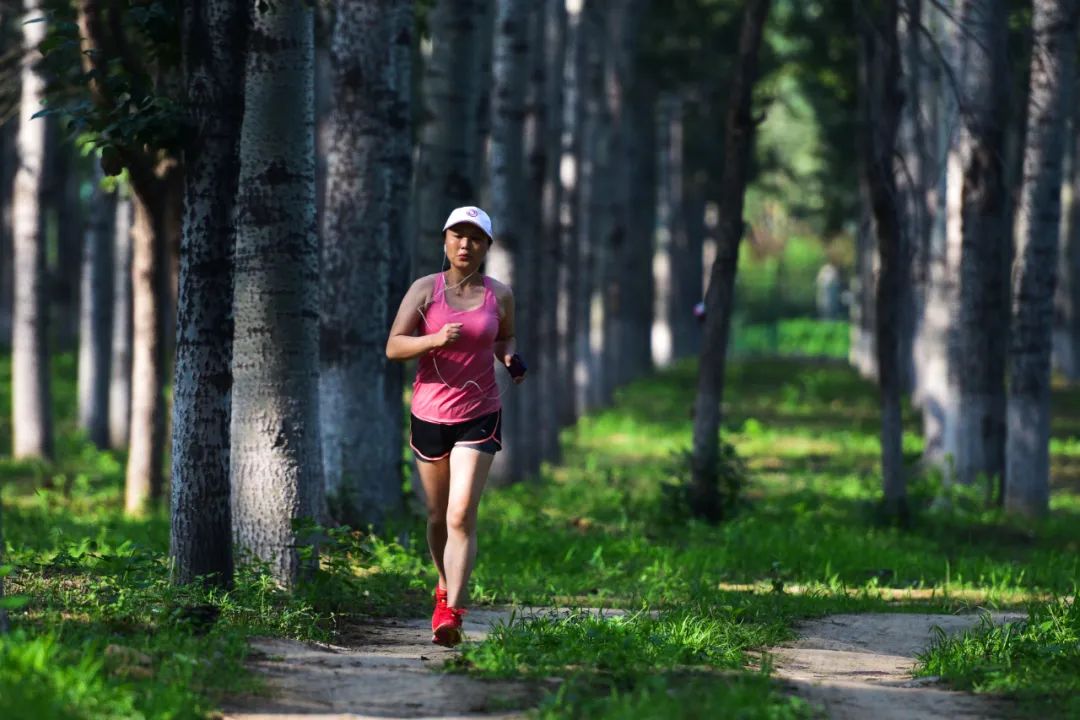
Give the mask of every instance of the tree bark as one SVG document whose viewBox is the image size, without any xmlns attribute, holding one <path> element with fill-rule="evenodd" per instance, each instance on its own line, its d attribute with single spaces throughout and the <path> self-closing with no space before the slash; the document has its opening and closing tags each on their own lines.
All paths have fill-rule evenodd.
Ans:
<svg viewBox="0 0 1080 720">
<path fill-rule="evenodd" d="M 960 158 L 963 182 L 960 200 L 961 238 L 956 324 L 952 337 L 957 363 L 949 369 L 958 390 L 959 408 L 957 431 L 956 471 L 959 482 L 970 485 L 980 476 L 1000 479 L 1004 472 L 1005 424 L 1005 358 L 1008 345 L 1008 236 L 1005 225 L 1005 205 L 1008 201 L 1004 183 L 1005 125 L 1008 115 L 1008 74 L 1006 43 L 1006 10 L 1003 0 L 965 0 L 961 5 L 959 43 L 962 128 Z"/>
<path fill-rule="evenodd" d="M 78 349 L 80 282 L 81 259 L 86 225 L 80 193 L 82 170 L 76 148 L 64 140 L 59 123 L 53 119 L 46 167 L 51 180 L 49 184 L 47 216 L 54 219 L 56 251 L 52 255 L 49 269 L 50 335 L 57 352 L 64 353 Z"/>
<path fill-rule="evenodd" d="M 86 229 L 82 261 L 78 375 L 78 400 L 79 426 L 96 446 L 103 449 L 108 447 L 109 387 L 112 333 L 113 289 L 113 224 L 116 213 L 116 194 L 102 191 L 100 186 L 103 176 L 99 167 L 93 176 L 94 188 L 90 209 L 89 223 Z"/>
<path fill-rule="evenodd" d="M 901 396 L 904 383 L 901 352 L 903 341 L 900 319 L 904 298 L 902 244 L 894 157 L 897 149 L 897 131 L 902 108 L 900 50 L 897 33 L 898 13 L 897 0 L 884 0 L 881 5 L 870 8 L 863 19 L 860 82 L 862 101 L 862 180 L 871 203 L 879 263 L 875 308 L 876 363 L 881 400 L 881 457 L 885 513 L 903 522 L 907 521 L 907 496 L 902 453 Z"/>
<path fill-rule="evenodd" d="M 388 35 L 393 39 L 387 71 L 393 95 L 389 107 L 387 122 L 391 130 L 385 149 L 384 165 L 389 175 L 389 198 L 386 221 L 389 229 L 389 313 L 395 312 L 397 299 L 403 297 L 411 283 L 411 245 L 415 240 L 415 221 L 411 208 L 413 177 L 413 70 L 416 32 L 415 5 L 414 0 L 397 0 L 390 9 L 387 18 Z M 388 428 L 402 428 L 404 424 L 404 367 L 402 363 L 392 362 L 384 366 L 384 406 L 386 410 L 384 421 Z M 386 461 L 393 464 L 393 473 L 400 489 L 402 436 L 399 431 L 385 450 L 393 455 Z M 388 314 L 387 326 L 392 315 Z"/>
<path fill-rule="evenodd" d="M 1053 327 L 1053 313 L 1060 214 L 1060 196 L 1066 112 L 1071 103 L 1080 5 L 1076 0 L 1035 0 L 1034 5 L 1032 54 L 1026 142 L 1017 228 L 1017 254 L 1013 275 L 1013 319 L 1011 336 L 1004 505 L 1010 513 L 1043 517 L 1049 510 L 1050 369 Z"/>
<path fill-rule="evenodd" d="M 432 30 L 432 50 L 424 65 L 420 138 L 416 184 L 416 207 L 418 230 L 412 255 L 414 272 L 422 274 L 435 272 L 446 265 L 441 243 L 443 223 L 452 209 L 459 206 L 477 203 L 479 180 L 475 173 L 478 162 L 479 115 L 465 109 L 476 108 L 481 91 L 487 80 L 481 73 L 484 18 L 488 0 L 438 0 L 428 15 L 428 25 Z"/>
<path fill-rule="evenodd" d="M 683 160 L 683 117 L 682 100 L 677 95 L 666 93 L 659 98 L 657 111 L 658 139 L 656 221 L 655 253 L 652 260 L 654 293 L 654 304 L 651 336 L 652 362 L 659 368 L 667 367 L 677 359 L 675 340 L 677 320 L 676 316 L 675 259 L 676 248 L 686 242 L 678 242 L 676 238 L 683 235 L 685 217 L 682 200 Z"/>
<path fill-rule="evenodd" d="M 575 422 L 580 412 L 575 391 L 577 370 L 576 361 L 576 342 L 578 334 L 578 315 L 574 301 L 581 269 L 577 258 L 581 197 L 581 166 L 583 111 L 584 106 L 582 84 L 584 49 L 582 9 L 578 6 L 566 6 L 566 43 L 562 73 L 564 96 L 559 167 L 560 196 L 559 215 L 559 237 L 560 261 L 558 271 L 557 332 L 558 336 L 558 384 L 563 388 L 559 395 L 559 426 L 569 426 Z"/>
<path fill-rule="evenodd" d="M 650 85 L 641 82 L 631 92 L 631 99 L 628 105 L 628 131 L 630 219 L 627 236 L 627 248 L 623 256 L 623 276 L 625 288 L 620 305 L 623 345 L 625 349 L 623 382 L 628 382 L 646 374 L 652 370 L 652 330 L 654 301 L 653 247 L 657 205 L 657 154 L 656 93 Z"/>
<path fill-rule="evenodd" d="M 953 79 L 959 66 L 955 53 L 955 22 L 938 3 L 930 3 L 925 6 L 926 31 L 940 51 L 940 58 L 928 63 L 920 98 L 929 98 L 927 144 L 930 149 L 924 200 L 926 205 L 928 242 L 925 257 L 926 284 L 917 352 L 919 367 L 918 372 L 917 401 L 922 410 L 924 443 L 923 464 L 950 473 L 949 464 L 956 454 L 957 396 L 949 370 L 951 353 L 956 349 L 949 340 L 952 330 L 958 256 L 951 248 L 958 247 L 959 230 L 957 192 L 959 177 L 957 146 L 958 105 Z"/>
<path fill-rule="evenodd" d="M 566 44 L 566 12 L 564 0 L 545 0 L 537 18 L 542 27 L 542 38 L 537 44 L 537 72 L 543 72 L 536 89 L 540 125 L 537 129 L 537 157 L 534 161 L 534 170 L 543 163 L 541 185 L 532 187 L 533 195 L 540 198 L 537 245 L 540 252 L 538 263 L 544 268 L 543 276 L 538 278 L 536 300 L 538 308 L 536 362 L 531 382 L 535 383 L 538 402 L 540 452 L 542 459 L 557 463 L 561 450 L 559 443 L 559 399 L 562 394 L 559 370 L 559 279 L 563 262 L 560 241 L 560 224 L 559 213 L 562 200 L 562 184 L 560 180 L 561 144 L 564 98 L 563 81 L 563 67 Z"/>
<path fill-rule="evenodd" d="M 244 4 L 233 0 L 193 0 L 185 5 L 182 21 L 182 46 L 189 112 L 196 131 L 184 154 L 184 211 L 177 296 L 177 332 L 173 387 L 170 553 L 173 583 L 186 584 L 202 580 L 223 588 L 231 585 L 233 572 L 232 527 L 230 508 L 230 443 L 233 325 L 233 255 L 236 239 L 233 221 L 239 174 L 239 138 L 243 112 L 243 73 L 249 16 Z"/>
<path fill-rule="evenodd" d="M 1066 155 L 1071 161 L 1068 166 L 1067 195 L 1068 204 L 1063 209 L 1063 226 L 1059 262 L 1060 269 L 1055 314 L 1057 323 L 1054 347 L 1055 363 L 1070 380 L 1080 379 L 1080 193 L 1080 164 L 1077 153 L 1080 148 L 1080 106 L 1074 102 L 1071 115 L 1071 126 L 1068 131 L 1069 149 Z M 1077 97 L 1080 79 L 1076 79 L 1072 88 L 1073 98 Z"/>
<path fill-rule="evenodd" d="M 179 217 L 174 214 L 181 209 L 183 180 L 179 163 L 166 157 L 149 169 L 137 160 L 128 166 L 132 184 L 132 317 L 131 410 L 125 492 L 125 512 L 137 516 L 161 500 L 163 488 L 163 467 L 166 409 L 163 392 L 165 376 L 164 314 L 169 304 L 166 253 L 180 227 Z"/>
<path fill-rule="evenodd" d="M 35 68 L 41 57 L 36 48 L 45 37 L 45 22 L 27 22 L 40 19 L 41 5 L 35 0 L 28 0 L 24 6 L 23 45 L 26 49 L 21 72 L 21 95 L 17 141 L 19 166 L 15 176 L 13 201 L 14 291 L 12 361 L 13 457 L 18 458 L 37 457 L 51 459 L 54 451 L 53 424 L 50 403 L 50 356 L 48 348 L 48 306 L 46 294 L 46 241 L 43 230 L 42 175 L 46 153 L 46 121 L 31 117 L 41 109 L 46 79 Z"/>
<path fill-rule="evenodd" d="M 245 558 L 265 562 L 276 581 L 288 587 L 299 581 L 302 565 L 297 549 L 309 541 L 295 534 L 292 523 L 300 518 L 323 521 L 323 488 L 318 405 L 318 249 L 314 207 L 313 22 L 311 6 L 300 0 L 289 0 L 255 12 L 247 46 L 235 254 L 233 376 L 231 431 L 231 503 L 235 542 Z"/>
<path fill-rule="evenodd" d="M 11 350 L 13 309 L 13 288 L 14 284 L 13 261 L 14 253 L 12 233 L 13 225 L 13 192 L 14 176 L 17 168 L 16 139 L 17 123 L 8 121 L 0 125 L 0 347 L 6 351 Z"/>
<path fill-rule="evenodd" d="M 579 370 L 574 379 L 579 412 L 588 412 L 603 406 L 603 348 L 606 311 L 604 288 L 606 269 L 610 263 L 610 253 L 607 244 L 611 217 L 606 211 L 611 197 L 611 120 L 605 100 L 605 62 L 610 41 L 607 30 L 608 19 L 614 9 L 609 5 L 602 7 L 600 3 L 586 3 L 583 9 L 582 29 L 584 41 L 583 73 L 581 79 L 583 102 L 582 143 L 579 156 L 580 180 L 580 196 L 577 245 L 579 270 L 574 304 L 577 314 L 576 364 Z"/>
<path fill-rule="evenodd" d="M 128 446 L 131 410 L 132 324 L 132 204 L 129 190 L 119 190 L 114 223 L 113 274 L 113 296 L 110 375 L 108 407 L 109 447 L 114 450 L 125 450 Z"/>
<path fill-rule="evenodd" d="M 493 52 L 493 85 L 491 93 L 490 204 L 497 237 L 487 256 L 486 274 L 512 286 L 515 296 L 515 326 L 518 348 L 525 355 L 532 349 L 522 341 L 525 330 L 531 325 L 533 309 L 528 301 L 532 290 L 530 273 L 536 262 L 529 263 L 536 245 L 529 232 L 524 139 L 529 50 L 528 4 L 522 0 L 496 0 L 495 29 Z M 534 412 L 527 402 L 528 387 L 510 387 L 501 397 L 504 447 L 492 466 L 491 476 L 494 481 L 503 484 L 523 479 L 529 468 L 527 459 L 529 452 L 523 445 L 533 441 L 533 436 L 522 431 L 532 423 L 525 423 L 524 413 Z"/>
<path fill-rule="evenodd" d="M 744 231 L 743 209 L 750 154 L 753 147 L 756 122 L 752 115 L 752 92 L 757 77 L 758 59 L 763 30 L 770 7 L 770 0 L 749 0 L 745 7 L 725 121 L 724 138 L 725 158 L 721 181 L 721 201 L 716 260 L 713 265 L 705 300 L 706 316 L 700 360 L 694 418 L 690 504 L 694 515 L 713 521 L 721 519 L 726 509 L 718 487 L 719 434 L 726 356 L 739 247 Z"/>
<path fill-rule="evenodd" d="M 322 255 L 320 345 L 320 419 L 327 498 L 334 518 L 357 527 L 380 526 L 401 507 L 401 454 L 400 391 L 395 398 L 386 389 L 391 365 L 381 351 L 396 305 L 394 274 L 396 230 L 389 221 L 391 203 L 396 201 L 388 148 L 399 140 L 397 133 L 409 137 L 409 123 L 391 123 L 393 104 L 399 100 L 391 55 L 396 50 L 397 35 L 389 26 L 391 9 L 385 1 L 339 2 L 331 47 L 333 97 Z"/>
<path fill-rule="evenodd" d="M 633 332 L 627 325 L 623 305 L 630 302 L 629 295 L 644 290 L 632 284 L 633 270 L 627 263 L 628 258 L 647 263 L 647 259 L 635 253 L 630 240 L 634 221 L 631 196 L 631 185 L 634 167 L 632 100 L 637 78 L 637 45 L 647 4 L 646 0 L 621 0 L 608 15 L 609 35 L 605 72 L 606 115 L 610 120 L 610 145 L 608 174 L 609 200 L 604 211 L 609 217 L 605 242 L 607 254 L 602 281 L 604 317 L 600 381 L 600 402 L 604 407 L 612 402 L 615 388 L 631 379 L 630 362 Z"/>
</svg>

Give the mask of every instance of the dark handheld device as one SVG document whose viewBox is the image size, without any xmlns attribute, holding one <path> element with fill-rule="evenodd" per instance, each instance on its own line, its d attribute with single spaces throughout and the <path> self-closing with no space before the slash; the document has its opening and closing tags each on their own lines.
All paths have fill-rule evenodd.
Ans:
<svg viewBox="0 0 1080 720">
<path fill-rule="evenodd" d="M 515 379 L 525 374 L 527 370 L 527 366 L 519 354 L 515 353 L 512 357 L 508 369 L 511 376 Z"/>
</svg>

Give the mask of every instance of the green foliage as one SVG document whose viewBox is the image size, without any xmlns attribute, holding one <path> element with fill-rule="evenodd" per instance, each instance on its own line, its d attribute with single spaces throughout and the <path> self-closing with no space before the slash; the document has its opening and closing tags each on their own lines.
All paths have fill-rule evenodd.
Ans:
<svg viewBox="0 0 1080 720">
<path fill-rule="evenodd" d="M 176 0 L 150 0 L 138 3 L 101 3 L 102 47 L 85 51 L 86 38 L 81 37 L 74 7 L 68 3 L 53 3 L 47 7 L 48 33 L 39 48 L 44 57 L 43 67 L 49 79 L 45 108 L 37 114 L 59 116 L 68 134 L 82 143 L 100 149 L 103 167 L 110 176 L 120 173 L 123 168 L 122 150 L 147 147 L 178 154 L 187 136 L 180 71 L 179 5 Z M 89 70 L 83 67 L 84 54 L 93 61 Z"/>
<path fill-rule="evenodd" d="M 801 316 L 812 317 L 816 314 L 816 277 L 820 269 L 828 260 L 825 250 L 816 239 L 796 236 L 784 238 L 769 235 L 767 229 L 755 229 L 755 237 L 748 238 L 750 246 L 740 253 L 738 272 L 736 278 L 734 314 L 736 320 L 747 324 L 770 323 L 781 319 Z"/>
<path fill-rule="evenodd" d="M 996 625 L 986 616 L 978 628 L 950 638 L 939 632 L 931 649 L 920 657 L 919 674 L 941 676 L 959 688 L 1012 695 L 1026 700 L 1045 717 L 1077 717 L 1080 713 L 1080 608 L 1074 600 L 1059 599 L 1030 606 L 1027 619 Z"/>
<path fill-rule="evenodd" d="M 850 327 L 847 321 L 824 321 L 801 318 L 778 321 L 772 324 L 742 325 L 733 328 L 730 351 L 737 355 L 800 357 L 845 360 L 848 356 L 850 345 Z"/>
</svg>

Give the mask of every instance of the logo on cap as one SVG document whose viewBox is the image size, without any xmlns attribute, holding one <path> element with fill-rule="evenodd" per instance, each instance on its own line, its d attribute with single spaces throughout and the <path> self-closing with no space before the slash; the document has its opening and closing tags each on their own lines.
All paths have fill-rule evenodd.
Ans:
<svg viewBox="0 0 1080 720">
<path fill-rule="evenodd" d="M 477 217 L 478 215 L 478 211 L 474 208 L 469 208 L 466 212 L 468 216 L 473 217 Z"/>
</svg>

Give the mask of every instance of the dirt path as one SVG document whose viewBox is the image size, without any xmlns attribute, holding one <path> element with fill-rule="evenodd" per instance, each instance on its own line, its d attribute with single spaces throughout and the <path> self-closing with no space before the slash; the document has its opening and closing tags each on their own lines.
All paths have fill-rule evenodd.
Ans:
<svg viewBox="0 0 1080 720">
<path fill-rule="evenodd" d="M 435 671 L 457 653 L 431 644 L 428 619 L 377 621 L 340 638 L 348 647 L 265 638 L 253 640 L 249 666 L 268 682 L 270 696 L 233 696 L 224 709 L 224 720 L 360 720 L 370 718 L 518 718 L 538 704 L 546 688 L 542 684 L 517 681 L 489 681 Z M 929 646 L 936 625 L 950 634 L 978 625 L 979 615 L 862 614 L 830 616 L 798 626 L 799 638 L 789 646 L 770 650 L 777 679 L 835 719 L 926 720 L 933 718 L 992 718 L 1005 715 L 1003 706 L 992 698 L 945 690 L 932 678 L 912 679 L 916 654 Z M 511 610 L 476 610 L 466 617 L 466 633 L 470 639 L 483 639 L 494 622 L 510 620 Z M 994 622 L 1004 622 L 1025 616 L 994 614 Z M 518 610 L 516 614 L 549 613 L 551 609 Z M 620 611 L 603 611 L 606 616 Z"/>
<path fill-rule="evenodd" d="M 979 615 L 881 614 L 832 615 L 797 627 L 800 637 L 788 647 L 771 650 L 775 667 L 775 677 L 788 684 L 800 696 L 825 709 L 827 716 L 836 720 L 858 719 L 885 720 L 922 720 L 932 718 L 993 718 L 1005 715 L 1003 704 L 991 698 L 942 689 L 933 678 L 911 678 L 917 655 L 931 644 L 934 625 L 951 635 L 979 624 Z M 1026 617 L 1022 615 L 993 614 L 993 620 L 998 623 Z"/>
<path fill-rule="evenodd" d="M 481 680 L 460 675 L 434 672 L 457 653 L 430 643 L 430 623 L 428 619 L 408 620 L 379 620 L 340 639 L 347 647 L 264 638 L 253 641 L 249 667 L 263 676 L 271 690 L 271 696 L 240 696 L 231 698 L 223 709 L 225 720 L 315 720 L 381 718 L 439 718 L 443 720 L 471 717 L 516 718 L 539 703 L 546 687 L 541 683 Z M 493 623 L 510 620 L 512 611 L 475 609 L 465 617 L 465 633 L 470 640 L 484 639 Z M 516 610 L 518 617 L 536 612 L 549 613 L 550 609 Z M 607 616 L 621 611 L 602 611 Z"/>
</svg>

